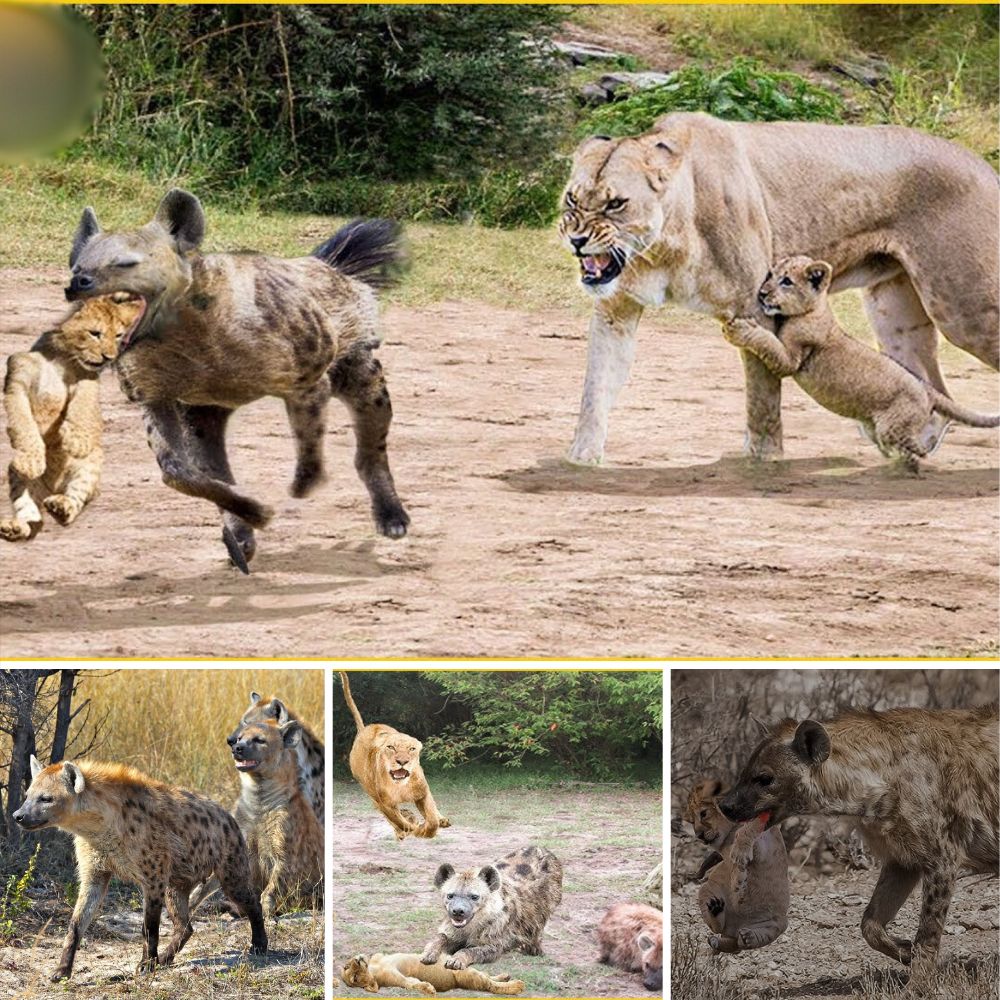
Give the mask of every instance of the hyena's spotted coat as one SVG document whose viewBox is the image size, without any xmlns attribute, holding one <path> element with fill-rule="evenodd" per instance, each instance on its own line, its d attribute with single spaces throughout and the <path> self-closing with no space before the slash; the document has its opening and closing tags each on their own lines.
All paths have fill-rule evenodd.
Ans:
<svg viewBox="0 0 1000 1000">
<path fill-rule="evenodd" d="M 88 761 L 57 763 L 44 768 L 33 756 L 30 760 L 33 779 L 24 803 L 13 817 L 26 831 L 56 826 L 72 834 L 80 876 L 79 892 L 54 980 L 70 977 L 79 944 L 100 906 L 112 877 L 141 886 L 144 906 L 142 971 L 170 963 L 193 932 L 187 899 L 194 885 L 216 875 L 225 893 L 250 922 L 252 933 L 251 952 L 262 955 L 267 949 L 267 938 L 258 897 L 252 890 L 246 845 L 234 818 L 215 802 L 191 791 L 161 783 L 128 766 Z M 159 926 L 164 903 L 173 923 L 173 935 L 163 955 L 158 953 Z"/>
</svg>

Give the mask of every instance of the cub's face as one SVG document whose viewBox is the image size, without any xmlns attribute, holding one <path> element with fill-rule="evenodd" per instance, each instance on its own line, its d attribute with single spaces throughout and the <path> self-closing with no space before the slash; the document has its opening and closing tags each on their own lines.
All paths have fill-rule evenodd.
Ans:
<svg viewBox="0 0 1000 1000">
<path fill-rule="evenodd" d="M 621 139 L 595 137 L 583 143 L 576 151 L 569 181 L 564 191 L 559 234 L 566 248 L 579 259 L 581 285 L 593 295 L 606 296 L 614 294 L 623 275 L 643 257 L 660 236 L 664 223 L 663 195 L 677 167 L 679 159 L 662 136 L 652 135 Z"/>
<path fill-rule="evenodd" d="M 119 342 L 137 321 L 141 312 L 140 304 L 133 301 L 117 301 L 111 296 L 85 300 L 80 308 L 65 320 L 56 330 L 53 338 L 54 344 L 86 370 L 97 371 L 117 357 Z"/>
<path fill-rule="evenodd" d="M 763 312 L 770 316 L 798 316 L 812 311 L 822 304 L 830 284 L 832 273 L 831 265 L 824 261 L 815 261 L 805 256 L 794 256 L 778 261 L 765 279 L 758 293 L 758 298 Z"/>
<path fill-rule="evenodd" d="M 691 823 L 695 834 L 703 843 L 711 845 L 723 842 L 735 824 L 726 818 L 720 811 L 716 800 L 723 792 L 722 782 L 716 779 L 706 779 L 696 785 L 690 793 L 684 818 Z"/>
<path fill-rule="evenodd" d="M 419 765 L 419 759 L 422 743 L 414 738 L 399 732 L 384 734 L 379 738 L 378 757 L 392 782 L 397 783 L 406 783 Z"/>
<path fill-rule="evenodd" d="M 342 969 L 341 976 L 346 986 L 364 989 L 371 992 L 379 992 L 378 982 L 368 969 L 367 959 L 361 954 L 351 959 Z"/>
</svg>

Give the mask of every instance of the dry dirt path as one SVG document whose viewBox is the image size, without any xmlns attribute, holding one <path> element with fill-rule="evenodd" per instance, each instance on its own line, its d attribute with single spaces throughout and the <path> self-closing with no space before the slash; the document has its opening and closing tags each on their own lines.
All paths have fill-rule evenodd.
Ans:
<svg viewBox="0 0 1000 1000">
<path fill-rule="evenodd" d="M 125 401 L 111 372 L 103 376 L 107 433 L 103 494 L 77 524 L 66 530 L 50 524 L 32 544 L 4 545 L 0 629 L 4 656 L 553 656 L 912 655 L 980 651 L 996 640 L 997 602 L 997 431 L 955 428 L 921 479 L 895 477 L 850 423 L 828 414 L 789 384 L 785 404 L 787 461 L 754 469 L 739 457 L 744 396 L 739 358 L 707 320 L 680 313 L 650 315 L 641 332 L 639 360 L 612 421 L 606 467 L 579 470 L 560 463 L 572 434 L 585 361 L 584 321 L 564 312 L 532 313 L 448 301 L 425 308 L 388 308 L 382 352 L 396 413 L 389 447 L 398 486 L 413 518 L 411 536 L 400 544 L 374 537 L 366 498 L 352 468 L 352 435 L 334 403 L 327 452 L 330 481 L 306 502 L 287 498 L 293 451 L 280 402 L 268 399 L 238 412 L 230 450 L 240 484 L 278 507 L 248 579 L 226 565 L 214 508 L 164 488 L 145 441 L 137 409 Z M 0 270 L 0 352 L 23 349 L 62 312 L 61 271 Z M 985 410 L 997 409 L 997 377 L 967 355 L 948 349 L 944 365 L 959 400 Z M 0 439 L 3 469 L 9 453 L 4 434 Z"/>
</svg>

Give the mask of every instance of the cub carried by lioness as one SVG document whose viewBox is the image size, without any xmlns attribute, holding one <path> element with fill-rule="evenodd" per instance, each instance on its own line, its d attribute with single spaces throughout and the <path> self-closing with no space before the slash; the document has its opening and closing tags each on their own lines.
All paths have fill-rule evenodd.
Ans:
<svg viewBox="0 0 1000 1000">
<path fill-rule="evenodd" d="M 0 538 L 10 541 L 32 540 L 43 526 L 43 517 L 39 503 L 63 526 L 72 523 L 97 493 L 103 461 L 99 382 L 99 371 L 117 357 L 119 340 L 139 317 L 140 305 L 129 301 L 119 302 L 108 296 L 88 300 L 77 307 L 55 328 L 42 334 L 29 351 L 12 354 L 7 360 L 4 397 L 9 436 L 14 452 L 9 468 L 9 488 L 14 517 L 0 521 Z"/>
<path fill-rule="evenodd" d="M 802 389 L 826 409 L 857 421 L 883 454 L 916 472 L 919 460 L 934 450 L 939 430 L 933 419 L 934 412 L 973 427 L 1000 427 L 1000 415 L 982 415 L 961 406 L 887 356 L 850 337 L 839 327 L 827 300 L 833 269 L 828 262 L 793 255 L 777 262 L 761 286 L 758 296 L 762 311 L 776 320 L 777 332 L 773 334 L 751 319 L 740 317 L 723 324 L 727 341 L 754 354 L 778 377 L 792 376 Z"/>
</svg>

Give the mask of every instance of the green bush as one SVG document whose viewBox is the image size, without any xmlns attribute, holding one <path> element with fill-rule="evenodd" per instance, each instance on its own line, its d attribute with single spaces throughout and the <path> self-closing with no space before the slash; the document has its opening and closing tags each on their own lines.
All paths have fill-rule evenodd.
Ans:
<svg viewBox="0 0 1000 1000">
<path fill-rule="evenodd" d="M 25 871 L 22 875 L 11 875 L 7 880 L 4 891 L 0 898 L 0 943 L 4 943 L 16 937 L 18 920 L 31 908 L 31 902 L 27 895 L 27 890 L 31 883 L 41 848 L 40 842 L 29 858 Z"/>
<path fill-rule="evenodd" d="M 717 73 L 696 64 L 677 71 L 669 82 L 658 86 L 633 92 L 626 99 L 596 109 L 580 123 L 579 134 L 631 135 L 647 131 L 661 115 L 674 111 L 704 111 L 724 119 L 739 121 L 768 121 L 789 120 L 840 121 L 844 112 L 843 103 L 838 95 L 814 84 L 795 73 L 767 70 L 756 60 L 738 57 Z"/>
</svg>

